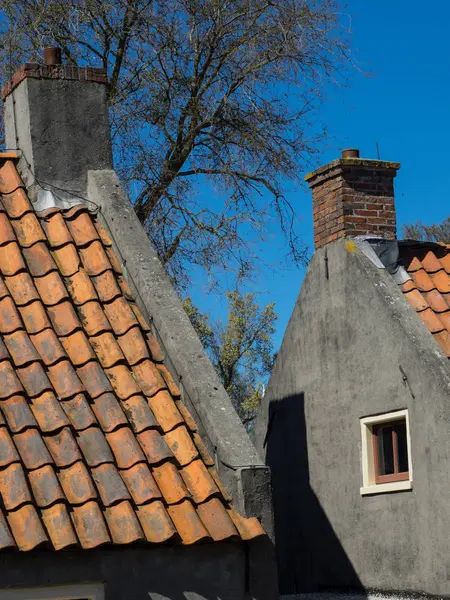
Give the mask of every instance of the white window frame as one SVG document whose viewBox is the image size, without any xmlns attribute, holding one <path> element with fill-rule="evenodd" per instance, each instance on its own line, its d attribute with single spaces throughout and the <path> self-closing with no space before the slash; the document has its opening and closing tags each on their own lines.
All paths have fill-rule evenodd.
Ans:
<svg viewBox="0 0 450 600">
<path fill-rule="evenodd" d="M 411 445 L 408 410 L 405 409 L 379 415 L 360 418 L 362 449 L 362 474 L 363 484 L 360 490 L 360 495 L 369 495 L 407 490 L 412 489 L 413 477 L 411 451 Z M 402 481 L 398 481 L 386 483 L 375 483 L 374 461 L 373 450 L 372 431 L 374 426 L 381 424 L 399 420 L 405 418 L 406 426 L 408 461 L 408 467 L 409 479 Z"/>
<path fill-rule="evenodd" d="M 92 584 L 87 584 L 63 586 L 40 587 L 20 588 L 0 589 L 0 600 L 83 600 L 87 598 L 89 600 L 104 600 L 104 585 L 100 583 L 94 583 Z"/>
</svg>

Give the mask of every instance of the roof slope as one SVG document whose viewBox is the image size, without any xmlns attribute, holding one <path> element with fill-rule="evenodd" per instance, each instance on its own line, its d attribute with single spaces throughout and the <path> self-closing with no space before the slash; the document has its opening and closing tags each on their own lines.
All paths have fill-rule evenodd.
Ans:
<svg viewBox="0 0 450 600">
<path fill-rule="evenodd" d="M 132 297 L 107 233 L 84 204 L 63 212 L 55 208 L 38 215 L 31 206 L 13 160 L 6 153 L 0 156 L 0 373 L 0 492 L 3 506 L 0 515 L 0 548 L 15 547 L 26 551 L 45 543 L 57 550 L 76 544 L 89 549 L 106 543 L 125 544 L 138 541 L 194 543 L 203 540 L 248 539 L 264 533 L 257 519 L 244 519 L 235 512 L 193 421 L 180 399 L 180 392 L 163 363 L 163 354 Z"/>
<path fill-rule="evenodd" d="M 441 347 L 445 354 L 450 358 L 450 245 L 434 243 L 406 242 L 400 242 L 399 247 L 401 263 L 411 278 L 401 285 L 401 289 L 408 301 L 418 314 Z"/>
</svg>

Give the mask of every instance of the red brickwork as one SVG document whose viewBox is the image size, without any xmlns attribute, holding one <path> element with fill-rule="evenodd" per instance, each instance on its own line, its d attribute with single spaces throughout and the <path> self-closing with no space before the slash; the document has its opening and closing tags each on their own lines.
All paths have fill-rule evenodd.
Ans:
<svg viewBox="0 0 450 600">
<path fill-rule="evenodd" d="M 394 203 L 394 191 L 393 180 L 400 165 L 396 163 L 355 158 L 334 160 L 305 178 L 312 190 L 313 198 L 314 238 L 315 249 L 343 237 L 370 236 L 391 239 L 396 238 L 396 219 Z"/>
<path fill-rule="evenodd" d="M 87 81 L 105 84 L 108 82 L 106 69 L 100 68 L 80 67 L 69 65 L 44 65 L 37 63 L 25 63 L 15 72 L 10 81 L 5 84 L 2 89 L 2 101 L 18 86 L 20 82 L 27 78 L 50 79 L 70 80 L 81 81 Z"/>
</svg>

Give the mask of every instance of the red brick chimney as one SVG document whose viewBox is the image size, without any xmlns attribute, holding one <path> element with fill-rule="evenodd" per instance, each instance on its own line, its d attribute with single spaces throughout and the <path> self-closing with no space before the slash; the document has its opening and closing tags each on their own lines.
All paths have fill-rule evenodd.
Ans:
<svg viewBox="0 0 450 600">
<path fill-rule="evenodd" d="M 396 239 L 396 217 L 394 203 L 394 189 L 393 180 L 401 164 L 387 161 L 360 159 L 358 149 L 349 149 L 342 152 L 342 157 L 308 174 L 305 179 L 312 190 L 313 198 L 314 236 L 315 249 L 319 248 L 342 237 L 366 236 L 374 238 Z"/>
</svg>

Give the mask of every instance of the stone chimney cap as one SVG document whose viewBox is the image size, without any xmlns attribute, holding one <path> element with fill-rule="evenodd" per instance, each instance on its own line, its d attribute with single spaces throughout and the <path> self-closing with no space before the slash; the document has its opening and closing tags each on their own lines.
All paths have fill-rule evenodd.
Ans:
<svg viewBox="0 0 450 600">
<path fill-rule="evenodd" d="M 48 47 L 44 48 L 43 55 L 44 61 L 44 65 L 53 66 L 62 64 L 62 55 L 60 47 Z"/>
</svg>

